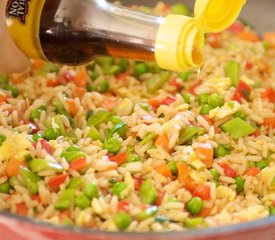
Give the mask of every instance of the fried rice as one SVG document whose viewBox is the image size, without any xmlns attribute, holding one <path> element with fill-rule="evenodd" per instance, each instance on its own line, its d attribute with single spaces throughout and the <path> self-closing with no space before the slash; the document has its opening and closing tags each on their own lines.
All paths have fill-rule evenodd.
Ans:
<svg viewBox="0 0 275 240">
<path fill-rule="evenodd" d="M 17 76 L 0 76 L 0 210 L 49 223 L 112 231 L 146 232 L 183 231 L 193 228 L 215 227 L 260 219 L 275 214 L 275 140 L 274 136 L 275 120 L 275 47 L 259 37 L 249 26 L 236 22 L 231 28 L 220 34 L 206 35 L 205 62 L 199 72 L 174 73 L 159 69 L 155 64 L 101 57 L 85 67 L 66 67 L 34 60 L 32 69 L 28 74 Z M 153 11 L 160 14 L 170 10 L 161 3 Z"/>
</svg>

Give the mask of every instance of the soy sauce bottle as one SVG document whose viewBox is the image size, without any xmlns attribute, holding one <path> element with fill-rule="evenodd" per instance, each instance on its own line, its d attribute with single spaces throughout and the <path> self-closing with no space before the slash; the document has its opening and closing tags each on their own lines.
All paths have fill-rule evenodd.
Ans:
<svg viewBox="0 0 275 240">
<path fill-rule="evenodd" d="M 204 33 L 221 31 L 228 27 L 237 17 L 246 0 L 197 0 L 195 6 L 195 17 L 191 17 L 176 15 L 169 15 L 165 17 L 154 16 L 112 4 L 104 0 L 9 0 L 7 7 L 7 23 L 11 35 L 18 47 L 30 58 L 38 58 L 57 63 L 69 65 L 78 65 L 85 64 L 93 60 L 97 55 L 103 55 L 148 61 L 156 61 L 159 66 L 165 69 L 179 71 L 200 67 L 203 61 Z"/>
</svg>

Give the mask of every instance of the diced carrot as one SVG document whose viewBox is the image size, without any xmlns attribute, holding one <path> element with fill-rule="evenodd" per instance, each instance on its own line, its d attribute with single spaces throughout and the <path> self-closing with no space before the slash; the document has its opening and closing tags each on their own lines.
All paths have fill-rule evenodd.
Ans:
<svg viewBox="0 0 275 240">
<path fill-rule="evenodd" d="M 135 187 L 135 190 L 138 191 L 141 185 L 143 180 L 142 177 L 136 177 L 135 179 L 134 177 L 134 181 L 135 185 L 134 183 Z"/>
<path fill-rule="evenodd" d="M 172 92 L 176 92 L 180 90 L 181 88 L 181 86 L 177 77 L 174 77 L 169 84 L 169 85 L 174 87 L 176 89 Z"/>
<path fill-rule="evenodd" d="M 219 33 L 210 33 L 208 34 L 207 35 L 207 43 L 213 48 L 220 48 L 222 46 L 221 43 L 221 34 Z"/>
<path fill-rule="evenodd" d="M 206 200 L 206 201 L 210 199 L 210 187 L 206 185 L 199 184 L 199 186 L 198 184 L 194 190 L 193 195 L 201 198 L 204 200 Z"/>
<path fill-rule="evenodd" d="M 256 167 L 251 167 L 251 169 L 250 167 L 246 173 L 246 175 L 251 176 L 255 176 L 259 174 L 260 173 L 260 169 Z"/>
<path fill-rule="evenodd" d="M 113 162 L 116 162 L 119 166 L 125 163 L 127 159 L 128 154 L 127 153 L 126 151 L 125 153 L 121 153 L 117 155 L 110 157 L 109 160 Z"/>
<path fill-rule="evenodd" d="M 59 190 L 61 184 L 63 184 L 69 175 L 67 174 L 59 174 L 61 175 L 54 176 L 49 179 L 47 185 L 48 183 L 48 185 L 51 189 L 55 191 Z"/>
<path fill-rule="evenodd" d="M 118 202 L 118 210 L 124 212 L 129 212 L 129 202 L 126 200 L 122 200 Z"/>
<path fill-rule="evenodd" d="M 52 153 L 53 155 L 54 150 L 55 150 L 51 144 L 47 141 L 44 139 L 40 139 L 38 142 L 33 144 L 34 148 L 36 148 L 38 143 L 42 144 L 41 145 L 41 148 L 45 150 L 47 153 L 51 155 Z"/>
<path fill-rule="evenodd" d="M 212 208 L 208 208 L 204 207 L 200 213 L 197 215 L 200 217 L 204 217 L 202 218 L 209 216 L 211 212 Z"/>
<path fill-rule="evenodd" d="M 237 172 L 226 163 L 218 163 L 219 166 L 223 168 L 224 171 L 226 176 L 234 178 L 237 177 Z"/>
<path fill-rule="evenodd" d="M 86 158 L 84 157 L 80 157 L 82 158 L 79 158 L 70 163 L 69 168 L 79 172 L 85 169 L 87 166 Z"/>
<path fill-rule="evenodd" d="M 161 101 L 160 100 L 155 98 L 151 98 L 150 100 L 149 98 L 149 102 L 152 107 L 156 109 L 159 107 L 160 107 L 161 103 Z"/>
<path fill-rule="evenodd" d="M 271 103 L 275 103 L 275 90 L 271 89 L 273 88 L 268 88 L 262 95 L 261 97 L 263 98 L 267 98 Z"/>
<path fill-rule="evenodd" d="M 171 178 L 173 177 L 172 173 L 170 169 L 166 164 L 163 164 L 155 168 L 156 172 L 157 172 L 165 177 Z"/>
<path fill-rule="evenodd" d="M 191 178 L 193 177 L 187 176 L 184 181 L 184 186 L 188 191 L 192 192 L 196 189 L 197 185 L 193 179 Z"/>
<path fill-rule="evenodd" d="M 253 68 L 254 64 L 250 62 L 246 62 L 245 66 L 246 70 L 251 70 Z"/>
<path fill-rule="evenodd" d="M 75 97 L 79 97 L 80 98 L 84 96 L 87 91 L 86 88 L 82 87 L 76 87 L 75 90 L 74 95 L 75 93 Z"/>
<path fill-rule="evenodd" d="M 168 153 L 171 149 L 169 147 L 169 139 L 167 135 L 165 134 L 161 135 L 159 135 L 156 139 L 154 143 L 155 143 L 155 145 L 163 147 Z"/>
<path fill-rule="evenodd" d="M 7 101 L 7 96 L 3 95 L 0 95 L 0 106 Z"/>
<path fill-rule="evenodd" d="M 158 192 L 158 193 L 157 197 L 154 203 L 156 206 L 160 206 L 162 202 L 164 195 L 162 192 Z"/>
<path fill-rule="evenodd" d="M 178 176 L 178 180 L 183 183 L 187 182 L 186 181 L 187 176 L 188 177 L 190 172 L 190 168 L 187 164 L 182 162 L 178 162 L 177 164 Z"/>
<path fill-rule="evenodd" d="M 69 210 L 64 210 L 66 211 L 60 211 L 59 214 L 59 219 L 62 221 L 64 221 L 64 219 L 70 219 L 71 220 L 72 219 L 71 214 Z"/>
<path fill-rule="evenodd" d="M 20 160 L 13 158 L 11 158 L 8 163 L 6 171 L 8 177 L 17 176 L 19 173 L 20 166 L 24 166 L 28 165 L 24 162 L 23 162 Z"/>
<path fill-rule="evenodd" d="M 69 108 L 70 113 L 73 117 L 77 114 L 78 110 L 78 108 L 74 99 L 73 99 L 67 98 L 69 99 L 65 99 L 67 100 L 65 101 Z"/>
<path fill-rule="evenodd" d="M 16 214 L 23 216 L 26 216 L 28 212 L 28 209 L 25 203 L 20 203 L 16 204 Z"/>
<path fill-rule="evenodd" d="M 117 103 L 116 102 L 116 98 L 112 96 L 107 96 L 109 97 L 105 97 L 101 104 L 102 104 L 102 108 L 103 107 L 109 111 L 113 111 L 113 110 L 115 107 Z"/>
<path fill-rule="evenodd" d="M 238 33 L 243 31 L 245 27 L 243 23 L 239 21 L 235 21 L 227 30 L 234 33 Z"/>
<path fill-rule="evenodd" d="M 264 126 L 271 128 L 275 128 L 275 118 L 268 118 L 264 120 Z"/>
<path fill-rule="evenodd" d="M 41 199 L 39 194 L 36 194 L 31 196 L 32 200 L 39 202 L 41 202 Z"/>
<path fill-rule="evenodd" d="M 260 40 L 259 36 L 255 33 L 256 32 L 250 31 L 245 30 L 238 33 L 238 38 L 245 41 L 256 42 Z"/>
<path fill-rule="evenodd" d="M 47 80 L 47 87 L 54 87 L 58 86 L 62 84 L 62 80 L 60 76 L 57 76 L 53 79 L 51 79 L 51 78 Z"/>
<path fill-rule="evenodd" d="M 196 147 L 195 152 L 196 154 L 207 167 L 207 168 L 211 168 L 213 162 L 214 150 L 211 144 L 207 143 L 199 143 L 197 149 Z"/>
<path fill-rule="evenodd" d="M 177 100 L 173 97 L 169 96 L 166 97 L 166 98 L 161 101 L 161 105 L 165 105 L 169 106 Z"/>
<path fill-rule="evenodd" d="M 270 44 L 270 46 L 275 47 L 275 32 L 266 32 L 265 34 L 264 32 L 263 39 Z"/>
<path fill-rule="evenodd" d="M 116 79 L 119 81 L 123 81 L 128 77 L 131 75 L 127 72 L 123 72 L 125 73 L 121 73 L 116 76 Z"/>
<path fill-rule="evenodd" d="M 36 59 L 32 60 L 32 69 L 36 71 L 41 69 L 45 64 L 45 61 L 39 59 Z"/>
<path fill-rule="evenodd" d="M 77 87 L 86 87 L 89 78 L 86 68 L 81 68 L 76 74 L 73 79 L 74 82 Z"/>
<path fill-rule="evenodd" d="M 188 91 L 192 94 L 195 95 L 197 95 L 195 91 L 196 91 L 196 87 L 197 89 L 202 83 L 202 81 L 200 81 L 196 83 L 191 86 Z"/>
<path fill-rule="evenodd" d="M 250 135 L 250 136 L 257 137 L 261 135 L 261 133 L 259 129 L 258 128 L 255 132 Z"/>
<path fill-rule="evenodd" d="M 233 95 L 232 100 L 237 101 L 240 103 L 242 103 L 242 100 L 241 99 L 243 98 L 247 100 L 249 97 L 250 93 L 252 89 L 249 85 L 242 81 L 239 81 L 239 83 Z"/>
</svg>

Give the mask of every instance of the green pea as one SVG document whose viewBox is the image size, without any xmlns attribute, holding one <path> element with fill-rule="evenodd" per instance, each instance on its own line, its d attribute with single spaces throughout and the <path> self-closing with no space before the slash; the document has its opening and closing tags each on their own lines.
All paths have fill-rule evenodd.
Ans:
<svg viewBox="0 0 275 240">
<path fill-rule="evenodd" d="M 44 138 L 49 141 L 52 140 L 56 140 L 59 136 L 59 134 L 57 130 L 53 128 L 49 128 L 45 130 L 44 134 Z"/>
<path fill-rule="evenodd" d="M 43 105 L 38 108 L 33 110 L 30 115 L 30 120 L 33 121 L 36 119 L 40 119 L 41 113 L 41 112 L 46 110 L 48 108 L 44 105 Z"/>
<path fill-rule="evenodd" d="M 103 81 L 99 84 L 97 86 L 97 91 L 101 93 L 105 93 L 109 91 L 110 85 L 108 81 L 106 80 Z"/>
<path fill-rule="evenodd" d="M 230 145 L 226 144 L 221 144 L 215 149 L 214 153 L 214 157 L 217 158 L 219 157 L 223 157 L 230 154 L 233 149 Z"/>
<path fill-rule="evenodd" d="M 245 182 L 242 176 L 239 176 L 235 178 L 236 188 L 237 193 L 239 193 L 244 190 L 244 184 Z"/>
<path fill-rule="evenodd" d="M 93 183 L 89 183 L 91 184 L 87 184 L 84 188 L 83 191 L 84 195 L 90 199 L 97 198 L 99 197 L 99 190 L 97 185 Z"/>
<path fill-rule="evenodd" d="M 9 192 L 11 188 L 11 186 L 9 182 L 5 182 L 7 183 L 0 184 L 0 193 L 10 194 L 9 193 Z"/>
<path fill-rule="evenodd" d="M 207 104 L 206 104 L 202 106 L 200 112 L 200 114 L 205 115 L 209 114 L 211 110 L 215 109 L 211 106 Z"/>
<path fill-rule="evenodd" d="M 0 146 L 2 146 L 2 145 L 5 141 L 6 140 L 6 136 L 4 135 L 0 135 Z"/>
<path fill-rule="evenodd" d="M 26 154 L 24 157 L 25 162 L 29 163 L 32 159 L 33 161 L 33 156 L 30 154 Z"/>
<path fill-rule="evenodd" d="M 240 110 L 234 114 L 235 119 L 236 118 L 239 118 L 243 120 L 246 120 L 247 116 L 242 110 Z"/>
<path fill-rule="evenodd" d="M 249 160 L 248 165 L 249 168 L 254 167 L 256 166 L 255 162 L 251 161 L 250 162 Z"/>
<path fill-rule="evenodd" d="M 204 105 L 208 103 L 208 100 L 210 96 L 208 95 L 210 94 L 202 94 L 198 96 L 198 101 L 200 105 Z"/>
<path fill-rule="evenodd" d="M 269 212 L 270 216 L 274 216 L 275 214 L 275 207 L 274 206 L 270 206 L 272 207 L 269 207 Z"/>
<path fill-rule="evenodd" d="M 13 97 L 16 98 L 19 94 L 19 90 L 14 86 L 10 85 L 6 85 L 4 88 L 5 90 L 10 91 Z"/>
<path fill-rule="evenodd" d="M 134 66 L 134 75 L 138 78 L 142 75 L 148 72 L 149 72 L 149 68 L 147 64 L 142 62 L 143 63 L 139 63 Z"/>
<path fill-rule="evenodd" d="M 92 92 L 97 91 L 97 85 L 88 85 L 86 88 L 88 92 Z"/>
<path fill-rule="evenodd" d="M 113 63 L 114 59 L 111 57 L 97 57 L 95 60 L 95 62 L 99 64 L 101 66 L 111 66 Z"/>
<path fill-rule="evenodd" d="M 130 216 L 126 213 L 120 213 L 116 215 L 114 219 L 115 224 L 119 230 L 124 230 L 128 228 L 132 220 Z"/>
<path fill-rule="evenodd" d="M 192 76 L 192 72 L 190 71 L 186 72 L 179 73 L 178 77 L 185 82 L 188 81 L 188 80 L 190 76 L 191 74 Z"/>
<path fill-rule="evenodd" d="M 266 161 L 264 160 L 262 160 L 256 163 L 256 167 L 257 167 L 261 170 L 267 167 L 268 165 Z"/>
<path fill-rule="evenodd" d="M 94 141 L 100 140 L 101 141 L 102 139 L 100 134 L 98 130 L 93 126 L 91 126 L 91 128 L 88 134 L 88 138 L 89 137 Z"/>
<path fill-rule="evenodd" d="M 120 66 L 118 65 L 111 65 L 113 66 L 109 66 L 103 67 L 103 70 L 104 74 L 109 75 L 116 75 L 122 72 L 122 70 Z"/>
<path fill-rule="evenodd" d="M 126 136 L 128 129 L 128 125 L 126 123 L 122 122 L 118 123 L 114 126 L 112 130 L 111 129 L 112 134 L 117 133 L 120 137 L 124 138 Z"/>
<path fill-rule="evenodd" d="M 69 189 L 79 189 L 83 186 L 84 182 L 83 178 L 81 177 L 74 177 L 72 178 L 71 178 L 66 188 Z"/>
<path fill-rule="evenodd" d="M 121 72 L 123 72 L 127 71 L 128 67 L 128 61 L 124 59 L 118 59 L 116 62 L 117 65 L 120 66 Z"/>
<path fill-rule="evenodd" d="M 184 221 L 185 226 L 190 229 L 193 229 L 199 227 L 204 221 L 204 219 L 200 217 L 196 218 L 186 218 Z"/>
<path fill-rule="evenodd" d="M 152 179 L 149 178 L 142 182 L 142 183 L 139 190 L 140 198 L 142 203 L 146 204 L 150 204 L 150 205 L 154 203 L 157 198 L 158 195 L 156 190 L 153 184 L 153 183 Z"/>
<path fill-rule="evenodd" d="M 201 198 L 197 197 L 193 197 L 187 204 L 187 209 L 192 215 L 196 215 L 196 214 L 200 213 L 203 208 L 203 200 Z"/>
<path fill-rule="evenodd" d="M 117 154 L 121 148 L 122 146 L 122 145 L 117 139 L 111 138 L 105 141 L 103 146 L 104 148 L 104 149 L 108 150 L 108 152 L 115 154 Z"/>
<path fill-rule="evenodd" d="M 44 137 L 43 136 L 41 133 L 37 133 L 32 135 L 32 139 L 35 143 L 36 142 L 40 139 Z"/>
<path fill-rule="evenodd" d="M 168 219 L 164 216 L 156 216 L 155 219 L 155 221 L 162 224 L 163 223 L 167 221 Z"/>
<path fill-rule="evenodd" d="M 158 207 L 156 206 L 152 206 L 147 208 L 145 208 L 147 209 L 142 211 L 134 217 L 136 218 L 135 219 L 139 220 L 137 221 L 142 221 L 147 219 L 156 215 L 158 211 Z"/>
<path fill-rule="evenodd" d="M 214 93 L 216 94 L 211 94 L 208 99 L 208 104 L 213 107 L 216 108 L 216 107 L 220 107 L 224 105 L 224 100 L 221 95 Z"/>
<path fill-rule="evenodd" d="M 55 205 L 54 206 L 56 210 L 63 211 L 69 209 L 69 207 L 73 204 L 74 200 L 74 194 L 75 190 L 73 189 L 66 189 L 62 191 Z"/>
<path fill-rule="evenodd" d="M 175 4 L 171 6 L 171 13 L 180 15 L 191 16 L 192 13 L 191 12 L 188 7 L 189 6 L 184 5 L 186 4 L 179 3 L 177 4 Z"/>
<path fill-rule="evenodd" d="M 92 81 L 95 81 L 99 76 L 99 74 L 94 70 L 93 70 L 89 72 L 89 76 Z"/>
<path fill-rule="evenodd" d="M 177 162 L 173 161 L 169 162 L 167 165 L 170 169 L 173 175 L 176 176 L 177 176 L 178 172 L 177 167 Z"/>
<path fill-rule="evenodd" d="M 220 176 L 218 172 L 216 172 L 218 171 L 214 169 L 210 169 L 209 171 L 212 176 L 212 177 L 214 181 L 218 181 L 219 180 L 219 176 Z"/>
<path fill-rule="evenodd" d="M 117 184 L 116 182 L 112 188 L 112 193 L 118 197 L 119 198 L 121 198 L 121 194 L 127 187 L 127 185 L 125 183 L 121 182 L 117 182 Z"/>
<path fill-rule="evenodd" d="M 183 98 L 185 102 L 185 103 L 190 104 L 191 102 L 191 100 L 192 94 L 188 93 L 184 93 L 186 94 L 183 94 Z"/>
<path fill-rule="evenodd" d="M 75 201 L 76 205 L 81 209 L 83 210 L 87 208 L 91 205 L 90 199 L 83 195 L 79 196 L 78 196 Z"/>
<path fill-rule="evenodd" d="M 136 154 L 131 153 L 129 154 L 128 154 L 126 162 L 128 163 L 133 162 L 137 162 L 141 161 L 141 157 Z"/>
</svg>

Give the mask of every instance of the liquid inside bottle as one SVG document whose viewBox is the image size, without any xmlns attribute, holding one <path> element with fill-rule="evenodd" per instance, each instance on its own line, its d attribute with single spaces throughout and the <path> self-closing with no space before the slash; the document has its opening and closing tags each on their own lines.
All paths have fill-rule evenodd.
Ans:
<svg viewBox="0 0 275 240">
<path fill-rule="evenodd" d="M 159 24 L 163 21 L 162 17 L 153 16 L 134 11 L 124 8 L 118 7 L 103 0 L 46 0 L 42 11 L 40 23 L 39 35 L 41 47 L 45 56 L 49 61 L 72 65 L 84 64 L 91 61 L 96 55 L 107 55 L 149 61 L 155 61 L 154 50 L 155 40 Z"/>
</svg>

